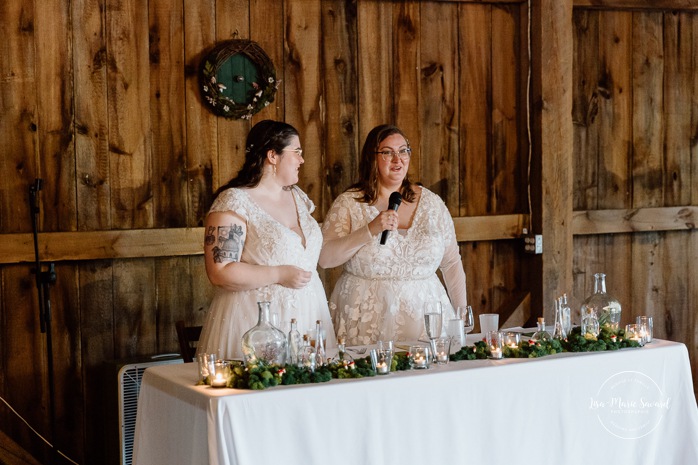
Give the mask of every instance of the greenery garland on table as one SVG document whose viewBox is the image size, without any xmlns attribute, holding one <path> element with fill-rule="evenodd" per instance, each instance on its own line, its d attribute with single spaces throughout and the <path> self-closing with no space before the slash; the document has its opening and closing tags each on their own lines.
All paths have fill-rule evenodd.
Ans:
<svg viewBox="0 0 698 465">
<path fill-rule="evenodd" d="M 255 41 L 244 39 L 233 39 L 218 44 L 205 56 L 200 69 L 200 84 L 203 98 L 215 114 L 229 118 L 248 119 L 274 101 L 275 94 L 280 83 L 277 79 L 274 67 L 270 58 Z M 255 65 L 258 75 L 258 82 L 251 82 L 252 89 L 247 102 L 236 102 L 232 99 L 223 95 L 222 91 L 227 87 L 223 84 L 217 81 L 217 74 L 221 66 L 232 56 L 240 53 L 245 56 Z"/>
<path fill-rule="evenodd" d="M 325 382 L 335 379 L 360 378 L 375 376 L 369 357 L 355 359 L 353 364 L 346 365 L 332 364 L 318 368 L 313 372 L 308 369 L 291 365 L 261 365 L 246 367 L 240 364 L 233 366 L 226 386 L 231 388 L 261 390 L 279 385 L 307 384 Z M 588 352 L 618 350 L 624 348 L 641 347 L 637 341 L 625 339 L 623 330 L 613 331 L 606 327 L 602 328 L 598 337 L 585 337 L 581 335 L 580 327 L 573 329 L 566 340 L 555 339 L 548 341 L 522 341 L 516 349 L 506 347 L 503 352 L 504 358 L 536 358 L 564 352 Z M 477 341 L 474 345 L 465 347 L 450 356 L 450 361 L 485 359 L 490 355 L 485 341 Z M 402 371 L 410 369 L 407 352 L 399 352 L 394 355 L 390 371 Z"/>
</svg>

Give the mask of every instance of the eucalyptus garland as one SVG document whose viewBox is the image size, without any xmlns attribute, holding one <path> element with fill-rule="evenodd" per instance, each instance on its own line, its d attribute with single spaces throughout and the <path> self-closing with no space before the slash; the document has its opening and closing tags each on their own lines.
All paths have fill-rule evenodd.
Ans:
<svg viewBox="0 0 698 465">
<path fill-rule="evenodd" d="M 256 42 L 246 39 L 234 39 L 217 44 L 205 57 L 200 68 L 200 82 L 203 99 L 214 113 L 227 118 L 244 119 L 249 119 L 255 114 L 273 102 L 275 94 L 280 83 L 277 79 L 274 67 L 270 58 Z M 246 102 L 236 102 L 222 93 L 225 89 L 225 85 L 217 81 L 217 74 L 224 61 L 236 54 L 241 54 L 245 56 L 255 65 L 258 75 L 258 82 L 251 83 L 252 87 L 251 94 Z"/>
<path fill-rule="evenodd" d="M 259 365 L 247 367 L 241 364 L 233 365 L 226 385 L 231 388 L 261 390 L 279 385 L 305 384 L 326 382 L 332 379 L 362 378 L 375 376 L 369 357 L 354 359 L 354 364 L 331 364 L 317 368 L 315 371 L 293 365 Z M 604 326 L 596 338 L 582 336 L 579 326 L 572 330 L 566 340 L 554 339 L 547 341 L 522 341 L 517 348 L 504 347 L 503 358 L 536 358 L 564 352 L 585 352 L 618 350 L 624 348 L 641 347 L 637 341 L 625 339 L 623 330 L 613 331 Z M 486 359 L 490 355 L 487 344 L 483 341 L 476 341 L 474 345 L 465 347 L 450 356 L 451 361 Z M 390 371 L 402 371 L 410 369 L 408 354 L 404 352 L 399 352 L 394 355 Z"/>
</svg>

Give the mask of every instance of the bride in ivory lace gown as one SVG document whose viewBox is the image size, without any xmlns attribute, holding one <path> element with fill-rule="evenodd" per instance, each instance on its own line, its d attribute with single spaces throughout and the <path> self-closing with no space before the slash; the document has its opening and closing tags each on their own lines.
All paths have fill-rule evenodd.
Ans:
<svg viewBox="0 0 698 465">
<path fill-rule="evenodd" d="M 347 345 L 371 344 L 379 340 L 415 341 L 424 334 L 424 307 L 441 301 L 444 311 L 444 321 L 453 316 L 453 307 L 467 305 L 465 277 L 452 219 L 443 201 L 434 193 L 409 181 L 407 174 L 411 152 L 409 143 L 400 130 L 393 126 L 384 125 L 374 128 L 368 135 L 362 151 L 359 182 L 337 197 L 323 223 L 324 244 L 319 263 L 324 269 L 343 265 L 343 271 L 335 286 L 330 299 L 335 312 L 333 318 L 337 337 L 345 336 Z M 388 208 L 389 195 L 395 191 L 402 193 L 402 202 L 397 211 Z M 436 269 L 441 269 L 448 291 L 448 295 L 436 274 Z M 389 231 L 385 245 L 379 242 L 383 230 Z"/>
<path fill-rule="evenodd" d="M 258 322 L 258 300 L 271 301 L 271 311 L 279 313 L 279 327 L 286 333 L 291 318 L 296 318 L 300 332 L 315 327 L 316 320 L 321 320 L 329 348 L 336 344 L 323 285 L 317 273 L 317 263 L 322 243 L 322 232 L 311 214 L 315 206 L 304 192 L 294 184 L 298 181 L 298 171 L 303 161 L 298 135 L 294 128 L 284 123 L 263 120 L 253 127 L 247 140 L 245 164 L 236 178 L 221 188 L 206 218 L 204 252 L 208 278 L 217 288 L 210 306 L 198 346 L 198 353 L 216 353 L 223 359 L 242 359 L 241 336 Z"/>
</svg>

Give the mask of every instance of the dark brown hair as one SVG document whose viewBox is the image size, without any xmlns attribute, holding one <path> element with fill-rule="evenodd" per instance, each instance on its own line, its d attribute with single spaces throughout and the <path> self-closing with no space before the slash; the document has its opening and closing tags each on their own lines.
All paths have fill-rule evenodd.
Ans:
<svg viewBox="0 0 698 465">
<path fill-rule="evenodd" d="M 254 187 L 258 185 L 262 177 L 263 168 L 266 155 L 270 149 L 279 154 L 288 146 L 292 137 L 299 136 L 298 131 L 292 126 L 286 123 L 270 120 L 263 120 L 254 125 L 247 136 L 245 151 L 245 162 L 237 175 L 225 184 L 218 188 L 214 195 L 214 199 L 224 190 L 235 187 Z"/>
<path fill-rule="evenodd" d="M 410 147 L 409 141 L 403 132 L 396 126 L 384 124 L 376 127 L 371 130 L 367 136 L 361 152 L 361 157 L 359 165 L 359 180 L 347 189 L 349 191 L 363 191 L 364 195 L 359 201 L 371 204 L 376 201 L 378 194 L 378 177 L 377 158 L 376 153 L 381 142 L 391 135 L 398 134 L 405 138 L 408 147 Z M 416 195 L 412 187 L 412 182 L 406 174 L 400 189 L 400 193 L 404 201 L 411 202 L 415 200 Z"/>
</svg>

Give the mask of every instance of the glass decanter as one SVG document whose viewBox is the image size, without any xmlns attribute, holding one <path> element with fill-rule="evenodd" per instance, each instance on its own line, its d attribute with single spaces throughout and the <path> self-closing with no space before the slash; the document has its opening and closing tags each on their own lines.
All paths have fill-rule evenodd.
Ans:
<svg viewBox="0 0 698 465">
<path fill-rule="evenodd" d="M 242 336 L 242 350 L 245 360 L 247 366 L 260 364 L 265 365 L 275 364 L 284 365 L 286 361 L 287 349 L 287 342 L 286 337 L 283 332 L 272 325 L 270 321 L 270 301 L 258 302 L 259 317 L 258 323 Z"/>
<path fill-rule="evenodd" d="M 316 323 L 315 345 L 316 357 L 317 361 L 315 366 L 322 366 L 326 364 L 326 354 L 324 346 L 324 341 L 325 337 L 320 320 L 317 320 Z"/>
<path fill-rule="evenodd" d="M 300 333 L 297 328 L 297 320 L 293 317 L 290 324 L 291 326 L 288 336 L 287 347 L 288 351 L 287 364 L 297 365 L 299 360 L 299 355 L 301 348 L 302 341 Z"/>
<path fill-rule="evenodd" d="M 594 292 L 582 303 L 581 312 L 582 325 L 584 326 L 584 320 L 591 317 L 591 315 L 595 315 L 598 322 L 599 327 L 607 327 L 614 331 L 618 331 L 621 314 L 621 305 L 615 298 L 606 292 L 605 274 L 597 272 L 594 276 L 595 280 L 594 285 Z"/>
<path fill-rule="evenodd" d="M 537 330 L 531 338 L 531 340 L 539 342 L 552 340 L 552 336 L 550 334 L 545 328 L 545 320 L 543 317 L 539 317 L 537 321 Z"/>
<path fill-rule="evenodd" d="M 567 338 L 567 331 L 565 327 L 564 314 L 563 315 L 564 308 L 563 299 L 564 298 L 560 297 L 555 300 L 555 321 L 553 331 L 553 338 L 563 340 Z"/>
</svg>

